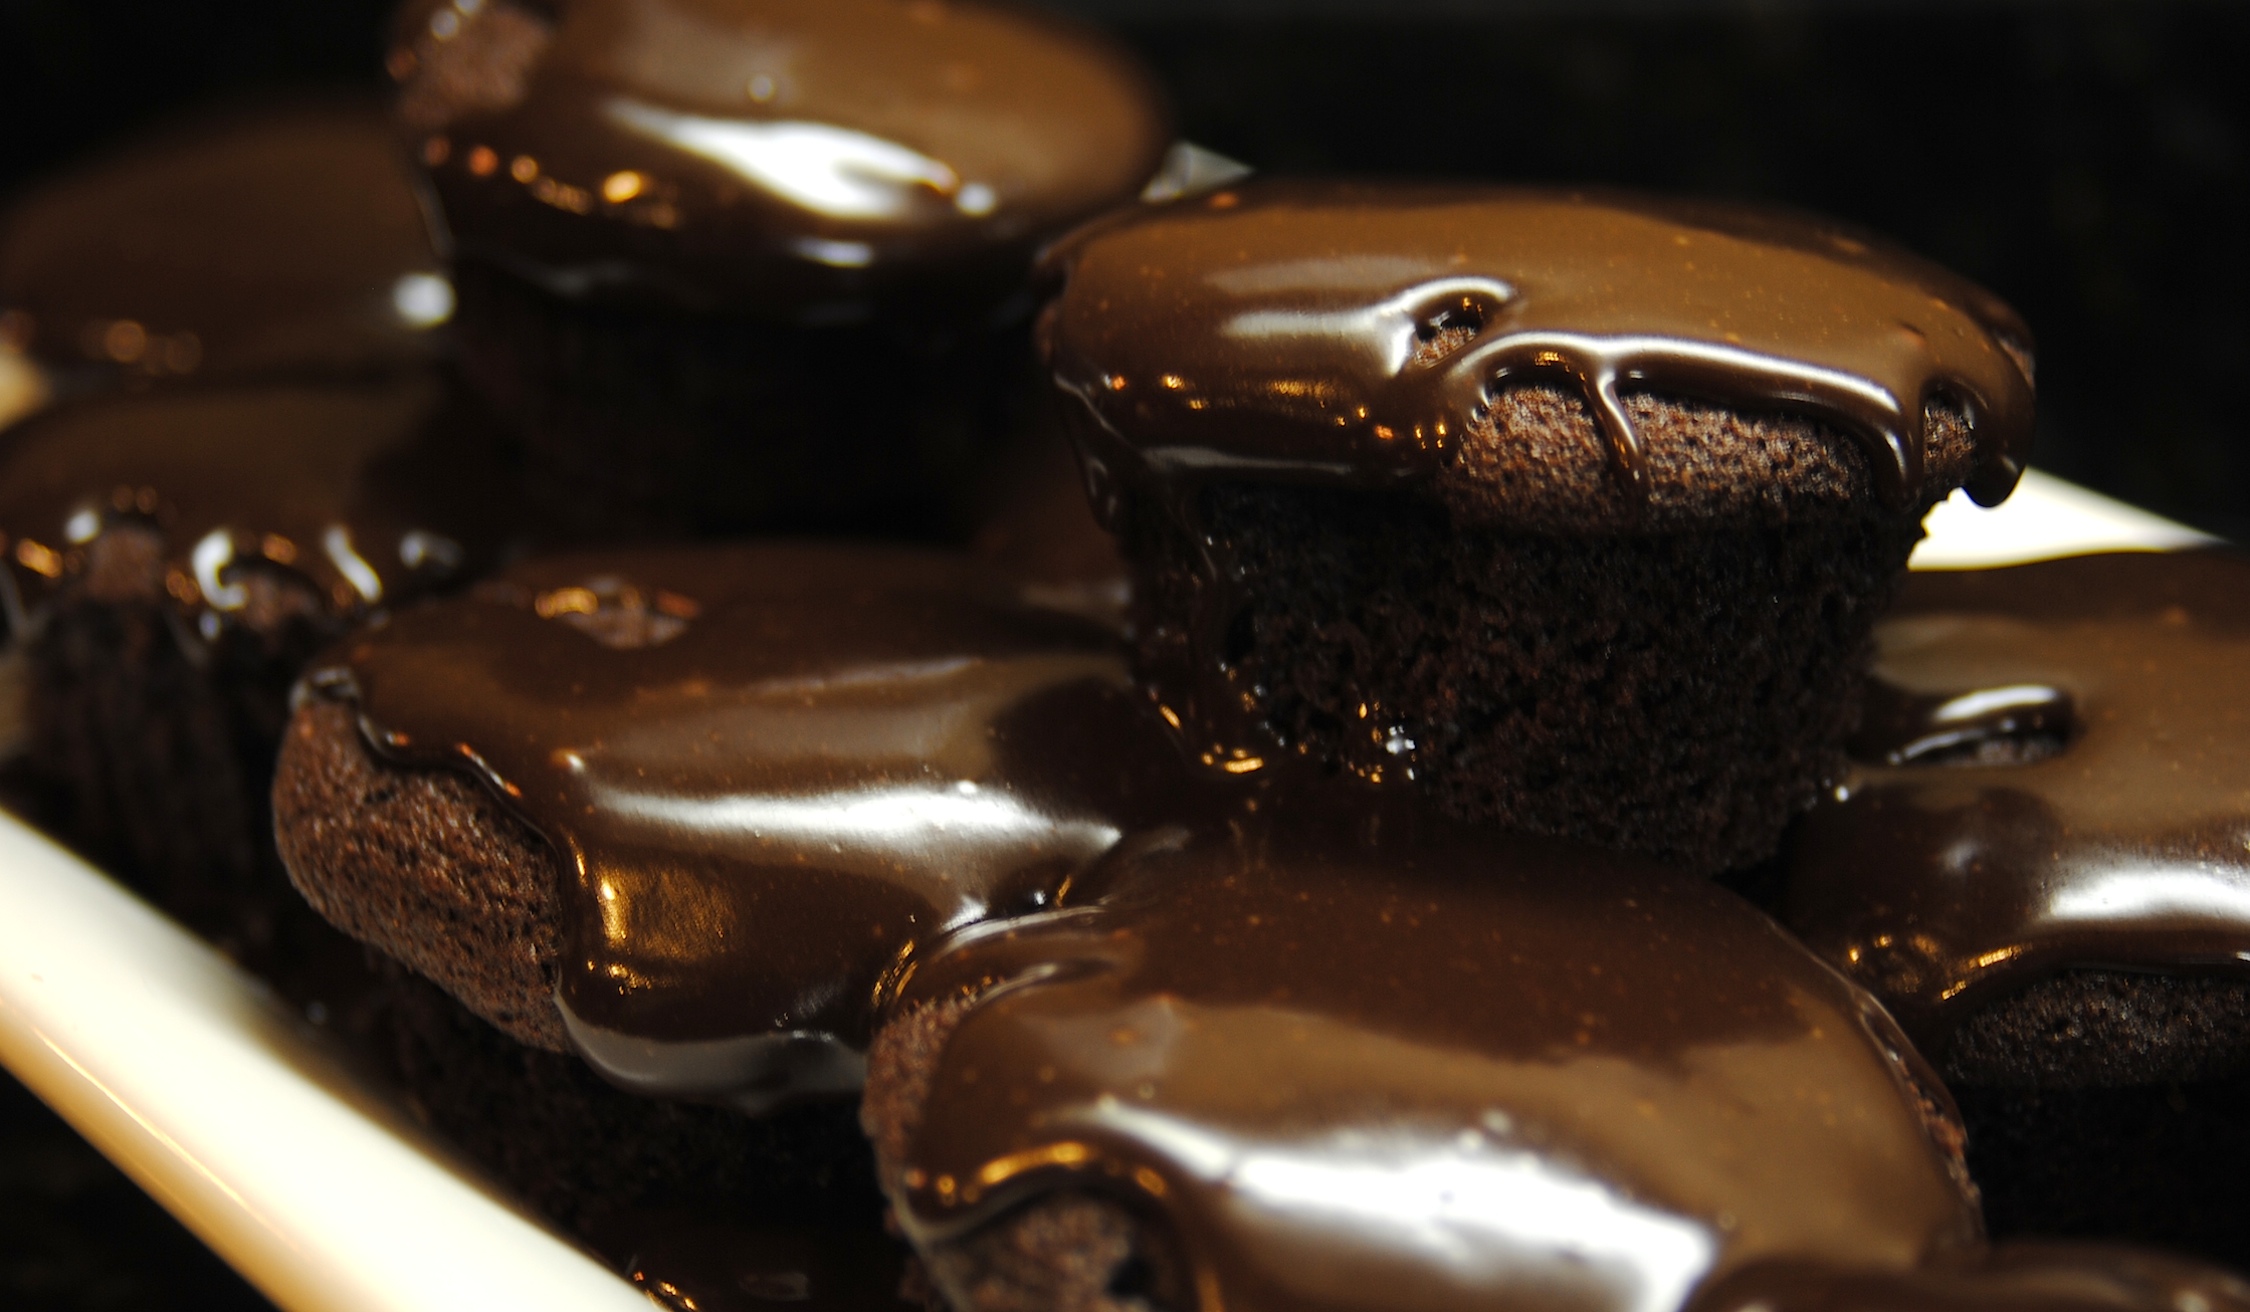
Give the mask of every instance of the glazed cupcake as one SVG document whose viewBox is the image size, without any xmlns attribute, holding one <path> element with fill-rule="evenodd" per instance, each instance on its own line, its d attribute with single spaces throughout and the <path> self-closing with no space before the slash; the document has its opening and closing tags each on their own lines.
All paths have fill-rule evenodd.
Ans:
<svg viewBox="0 0 2250 1312">
<path fill-rule="evenodd" d="M 329 100 L 280 104 L 210 116 L 140 140 L 38 188 L 0 217 L 0 416 L 8 409 L 5 356 L 10 350 L 47 373 L 54 393 L 172 380 L 365 375 L 414 366 L 438 353 L 437 329 L 451 315 L 453 293 L 439 266 L 408 160 L 377 104 Z"/>
<path fill-rule="evenodd" d="M 247 960 L 260 959 L 290 898 L 272 847 L 266 794 L 292 682 L 310 655 L 379 608 L 452 583 L 488 561 L 509 520 L 492 421 L 425 373 L 381 381 L 189 385 L 60 405 L 0 436 L 0 587 L 21 684 L 28 765 L 62 791 L 61 831 L 174 914 Z"/>
<path fill-rule="evenodd" d="M 955 1312 L 1027 1308 L 1276 1310 L 1315 1307 L 1350 1312 L 1533 1306 L 1676 1312 L 1704 1285 L 1765 1261 L 1787 1259 L 1891 1276 L 1976 1253 L 1977 1215 L 1945 1096 L 1882 1011 L 1751 907 L 1706 881 L 1616 853 L 1443 823 L 1406 807 L 1312 789 L 1174 823 L 1130 840 L 1047 913 L 968 928 L 917 955 L 871 1056 L 865 1114 L 896 1214 Z"/>
<path fill-rule="evenodd" d="M 1852 770 L 1790 837 L 1779 913 L 1815 950 L 1880 995 L 1941 1066 L 1970 1120 L 1972 1156 L 1998 1233 L 2127 1237 L 2197 1250 L 2236 1264 L 2250 1259 L 2250 1215 L 2235 1184 L 2250 1167 L 2250 1139 L 2237 1112 L 2250 1085 L 2250 701 L 2250 560 L 2219 551 L 2092 555 L 2003 569 L 1916 574 L 1877 633 L 1878 654 Z"/>
<path fill-rule="evenodd" d="M 1112 631 L 1026 601 L 1008 580 L 960 556 L 865 547 L 733 546 L 605 549 L 512 565 L 471 593 L 400 613 L 314 662 L 281 755 L 275 784 L 277 838 L 294 882 L 323 917 L 436 986 L 421 986 L 403 1009 L 402 1063 L 422 1104 L 550 1213 L 576 1226 L 639 1197 L 717 1192 L 742 1206 L 788 1203 L 755 1162 L 768 1154 L 774 1180 L 833 1157 L 838 1139 L 865 1152 L 849 1121 L 866 1047 L 902 964 L 958 926 L 1046 905 L 1129 831 L 1163 821 L 1166 798 L 1186 780 L 1163 726 L 1131 691 Z M 827 1104 L 829 1158 L 769 1126 L 793 1104 Z M 586 1153 L 567 1126 L 598 1126 L 601 1145 L 647 1145 Z M 691 1151 L 679 1136 L 692 1125 L 715 1145 Z M 716 1104 L 732 1110 L 716 1120 L 682 1104 Z M 742 1167 L 724 1187 L 704 1165 Z M 872 1171 L 830 1184 L 871 1188 Z"/>
<path fill-rule="evenodd" d="M 493 0 L 410 7 L 391 61 L 401 85 L 398 107 L 445 217 L 461 290 L 460 334 L 471 376 L 524 431 L 547 499 L 593 529 L 854 530 L 892 536 L 965 534 L 963 498 L 1006 422 L 1005 399 L 1020 386 L 1027 266 L 1040 243 L 1087 217 L 1132 200 L 1159 174 L 1170 139 L 1150 82 L 1117 51 L 1058 21 L 982 4 L 852 0 L 764 0 L 750 4 L 585 0 L 550 8 Z"/>
<path fill-rule="evenodd" d="M 2026 336 L 2014 315 L 1976 287 L 1863 237 L 1782 215 L 1574 193 L 1256 182 L 1096 224 L 1063 242 L 1046 265 L 1056 291 L 1039 343 L 1072 417 L 1094 498 L 1134 568 L 1138 673 L 1208 767 L 1241 776 L 1304 760 L 1384 786 L 1410 781 L 1455 816 L 1636 851 L 1711 872 L 1768 856 L 1786 823 L 1840 773 L 1870 626 L 1890 595 L 1930 505 L 1964 482 L 1986 502 L 2006 495 L 2021 467 L 2034 404 Z"/>
</svg>

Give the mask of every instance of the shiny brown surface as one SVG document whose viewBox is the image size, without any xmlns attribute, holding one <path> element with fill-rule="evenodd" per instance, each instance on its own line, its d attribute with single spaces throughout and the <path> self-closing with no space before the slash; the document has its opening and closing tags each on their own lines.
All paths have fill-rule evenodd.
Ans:
<svg viewBox="0 0 2250 1312">
<path fill-rule="evenodd" d="M 2013 313 L 1984 291 L 1926 263 L 1815 222 L 1714 206 L 1563 192 L 1259 182 L 1099 226 L 1067 243 L 1048 262 L 1064 286 L 1045 323 L 1044 344 L 1057 385 L 1083 403 L 1095 463 L 1119 481 L 1248 478 L 1384 487 L 1424 480 L 1452 451 L 1498 384 L 1540 379 L 1578 389 L 1596 413 L 1620 480 L 1640 484 L 1641 444 L 1619 394 L 1644 389 L 1826 419 L 1861 439 L 1876 481 L 1894 504 L 1908 502 L 1922 484 L 1926 405 L 1937 400 L 1965 409 L 1976 426 L 1980 466 L 1970 487 L 1989 504 L 2013 488 L 2031 435 L 2033 386 L 2011 349 L 2028 352 L 2028 335 Z"/>
<path fill-rule="evenodd" d="M 2096 555 L 2006 569 L 1914 575 L 1896 611 L 1879 626 L 1873 701 L 1852 776 L 1803 822 L 1791 845 L 1784 918 L 1810 945 L 1876 992 L 1927 1043 L 1995 996 L 2068 966 L 2240 971 L 2250 946 L 2250 561 L 2228 552 Z"/>
<path fill-rule="evenodd" d="M 307 369 L 352 370 L 406 363 L 430 354 L 430 332 L 450 304 L 404 154 L 375 105 L 315 103 L 216 119 L 149 140 L 32 193 L 0 220 L 0 311 L 17 316 L 9 333 L 41 359 L 66 365 L 96 363 L 159 379 Z"/>
<path fill-rule="evenodd" d="M 522 564 L 472 597 L 401 615 L 312 670 L 311 682 L 357 699 L 370 745 L 395 761 L 471 770 L 554 846 L 567 868 L 560 1000 L 575 1043 L 600 1070 L 627 1087 L 761 1104 L 778 1096 L 850 1090 L 885 978 L 931 937 L 991 915 L 1040 908 L 1130 829 L 1164 816 L 1179 772 L 1176 750 L 1128 683 L 1112 636 L 1089 622 L 1027 606 L 958 558 L 870 548 L 768 547 L 611 553 Z"/>
<path fill-rule="evenodd" d="M 570 0 L 552 25 L 525 23 L 525 10 L 497 1 L 485 6 L 421 5 L 393 67 L 406 75 L 408 118 L 424 120 L 423 153 L 462 252 L 496 260 L 563 295 L 614 294 L 823 322 L 866 316 L 870 305 L 968 298 L 944 311 L 950 319 L 980 315 L 1016 290 L 1037 241 L 1132 197 L 1155 175 L 1170 139 L 1153 87 L 1126 57 L 1058 20 L 982 4 L 929 0 Z M 470 88 L 445 100 L 418 94 L 414 79 L 445 75 L 452 48 L 469 49 L 496 22 L 513 25 L 479 64 L 510 75 L 459 79 Z"/>
<path fill-rule="evenodd" d="M 1893 1271 L 1972 1242 L 1978 1221 L 1909 1079 L 1930 1080 L 1880 1010 L 1738 900 L 1706 884 L 1599 853 L 1444 827 L 1307 793 L 1205 828 L 1145 833 L 1048 914 L 968 932 L 919 963 L 902 996 L 932 1002 L 993 981 L 943 1049 L 895 1201 L 918 1243 L 942 1242 L 1027 1197 L 1066 1187 L 1121 1194 L 1175 1235 L 1203 1309 L 1673 1309 L 1707 1277 L 1777 1253 Z"/>
<path fill-rule="evenodd" d="M 507 530 L 505 500 L 494 493 L 500 473 L 489 420 L 451 395 L 434 376 L 419 374 L 371 383 L 287 383 L 181 388 L 92 400 L 51 411 L 0 436 L 0 532 L 17 599 L 29 609 L 85 564 L 82 546 L 114 524 L 151 524 L 163 533 L 168 571 L 164 586 L 179 605 L 214 622 L 245 607 L 244 566 L 276 569 L 308 580 L 332 613 L 343 617 L 441 585 L 488 554 Z"/>
</svg>

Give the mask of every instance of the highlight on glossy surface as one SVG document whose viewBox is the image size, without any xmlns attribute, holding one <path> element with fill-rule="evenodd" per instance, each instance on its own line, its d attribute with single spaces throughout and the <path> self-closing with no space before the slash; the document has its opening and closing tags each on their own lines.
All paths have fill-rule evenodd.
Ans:
<svg viewBox="0 0 2250 1312">
<path fill-rule="evenodd" d="M 2016 495 L 1997 507 L 1981 507 L 1959 491 L 1933 509 L 1924 522 L 1929 536 L 1916 550 L 1909 565 L 1916 570 L 1987 568 L 2100 551 L 2170 551 L 2217 544 L 2217 538 L 2034 468 L 2025 471 Z"/>
<path fill-rule="evenodd" d="M 1056 912 L 973 928 L 921 955 L 901 993 L 911 1003 L 975 997 L 936 1059 L 894 1200 L 911 1236 L 927 1247 L 1057 1189 L 1115 1190 L 1162 1219 L 1204 1307 L 1248 1312 L 1315 1307 L 1343 1312 L 1435 1312 L 1497 1305 L 1672 1312 L 1706 1279 L 1762 1258 L 1789 1255 L 1895 1271 L 1972 1245 L 1979 1227 L 1943 1096 L 1885 1015 L 1760 914 L 1707 882 L 1598 850 L 1452 826 L 1416 811 L 1302 791 L 1247 806 L 1218 825 L 1145 834 L 1075 886 Z"/>
<path fill-rule="evenodd" d="M 1253 179 L 1192 201 L 1117 215 L 1067 238 L 1045 260 L 1062 291 L 1043 321 L 1042 345 L 1056 384 L 1084 410 L 1080 434 L 1090 458 L 1121 484 L 1165 487 L 1223 475 L 1384 488 L 1427 478 L 1468 438 L 1501 387 L 1544 380 L 1578 392 L 1594 415 L 1619 486 L 1646 495 L 1646 456 L 1623 395 L 1646 389 L 1827 421 L 1860 442 L 1874 484 L 1894 506 L 1913 503 L 1924 481 L 1932 406 L 1966 415 L 1976 446 L 1963 474 L 1980 503 L 1995 504 L 2009 493 L 2025 462 L 2034 408 L 2029 331 L 2009 307 L 1963 278 L 1832 224 L 1771 212 L 1619 194 L 1468 186 L 1407 188 Z"/>
<path fill-rule="evenodd" d="M 11 910 L 0 922 L 0 1061 L 281 1307 L 292 1312 L 481 1312 L 504 1307 L 647 1312 L 644 1296 L 498 1197 L 413 1128 L 407 1114 L 359 1076 L 258 983 L 69 854 L 0 813 L 0 898 Z"/>
<path fill-rule="evenodd" d="M 2069 967 L 2243 972 L 2250 947 L 2250 560 L 2228 550 L 2092 554 L 1984 571 L 1925 572 L 1910 579 L 1892 613 L 1879 622 L 1866 713 L 1849 775 L 1804 818 L 1791 838 L 1783 917 L 1808 943 L 1881 996 L 1922 1041 L 1936 1042 L 1989 999 Z"/>
<path fill-rule="evenodd" d="M 1103 856 L 1127 830 L 1170 815 L 1182 772 L 1165 727 L 1132 692 L 1113 633 L 1027 602 L 962 557 L 881 548 L 769 546 L 594 552 L 522 563 L 467 596 L 399 615 L 311 666 L 307 686 L 354 707 L 367 748 L 404 766 L 464 772 L 547 839 L 563 866 L 557 915 L 563 939 L 555 1004 L 581 1056 L 628 1088 L 753 1105 L 852 1086 L 885 979 L 924 942 L 967 924 L 1040 904 Z M 415 954 L 421 927 L 355 921 L 348 887 L 326 910 L 446 984 L 445 967 Z M 521 1040 L 554 1042 L 541 1017 L 510 1030 Z M 301 886 L 318 889 L 316 863 L 293 859 Z"/>
</svg>

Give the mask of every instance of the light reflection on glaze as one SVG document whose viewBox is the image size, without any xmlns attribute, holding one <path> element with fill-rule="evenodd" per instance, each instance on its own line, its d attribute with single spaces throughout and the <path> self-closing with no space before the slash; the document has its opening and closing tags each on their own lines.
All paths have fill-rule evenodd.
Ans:
<svg viewBox="0 0 2250 1312">
<path fill-rule="evenodd" d="M 1977 432 L 1980 464 L 1970 489 L 1989 505 L 2014 487 L 2030 436 L 2033 400 L 2026 329 L 2002 303 L 1954 275 L 1815 223 L 1709 206 L 1499 188 L 1369 188 L 1329 183 L 1252 182 L 1197 201 L 1102 223 L 1064 243 L 1047 261 L 1063 290 L 1044 323 L 1043 344 L 1057 385 L 1082 403 L 1090 458 L 1121 483 L 1224 473 L 1381 486 L 1425 478 L 1456 448 L 1493 389 L 1511 379 L 1549 380 L 1578 388 L 1592 408 L 1625 485 L 1642 483 L 1641 444 L 1619 396 L 1636 387 L 1827 419 L 1862 440 L 1876 482 L 1896 504 L 1920 493 L 1926 406 L 1940 401 L 1966 409 Z M 1423 349 L 1447 330 L 1466 334 L 1433 359 Z"/>
<path fill-rule="evenodd" d="M 1163 165 L 1169 134 L 1153 88 L 1125 56 L 1053 18 L 973 3 L 901 4 L 891 0 L 571 0 L 552 23 L 504 0 L 464 10 L 426 1 L 410 9 L 392 66 L 406 82 L 403 106 L 463 253 L 497 260 L 564 296 L 622 295 L 830 323 L 878 303 L 927 309 L 957 298 L 949 318 L 976 317 L 1016 292 L 1038 242 L 1137 195 Z M 447 98 L 429 91 L 450 77 L 471 89 Z"/>
<path fill-rule="evenodd" d="M 251 600 L 245 568 L 280 570 L 307 580 L 334 616 L 356 616 L 375 604 L 442 585 L 509 534 L 512 527 L 496 508 L 497 459 L 488 420 L 453 397 L 431 376 L 412 376 L 378 384 L 280 384 L 190 388 L 93 400 L 52 410 L 0 437 L 0 529 L 19 600 L 32 609 L 85 563 L 84 547 L 116 524 L 153 526 L 165 536 L 170 596 L 184 609 L 212 619 L 239 611 Z"/>
<path fill-rule="evenodd" d="M 1180 771 L 1175 750 L 1129 688 L 1112 636 L 1093 625 L 1028 607 L 955 558 L 870 549 L 772 547 L 611 553 L 522 564 L 472 597 L 400 616 L 307 677 L 357 701 L 370 745 L 404 763 L 469 769 L 551 843 L 570 872 L 562 892 L 566 946 L 558 999 L 584 1056 L 619 1083 L 642 1091 L 729 1099 L 751 1106 L 853 1085 L 881 983 L 925 939 L 995 913 L 1038 907 L 1156 808 Z"/>
<path fill-rule="evenodd" d="M 1232 811 L 1231 824 L 1133 837 L 1053 913 L 970 929 L 920 960 L 900 992 L 905 1003 L 942 1000 L 989 984 L 945 1046 L 893 1199 L 919 1244 L 944 1243 L 1030 1196 L 1073 1186 L 1123 1194 L 1177 1236 L 1202 1308 L 1416 1311 L 1478 1306 L 1669 1310 L 1712 1273 L 1779 1252 L 1897 1270 L 1973 1241 L 1976 1215 L 1904 1078 L 1914 1059 L 1880 1012 L 1753 912 L 1706 885 L 1586 850 L 1450 829 L 1406 811 L 1305 793 Z"/>
<path fill-rule="evenodd" d="M 1932 1042 L 1987 1000 L 2066 966 L 2235 970 L 2250 947 L 2250 563 L 2227 552 L 2093 556 L 1999 570 L 1915 575 L 1897 611 L 1881 625 L 1869 723 L 1854 751 L 1865 759 L 1836 795 L 1808 817 L 1791 843 L 1784 917 L 1810 944 L 1883 996 L 1911 1029 Z M 1987 765 L 1936 763 L 1975 755 L 1978 745 L 2061 740 L 2059 755 Z"/>
</svg>

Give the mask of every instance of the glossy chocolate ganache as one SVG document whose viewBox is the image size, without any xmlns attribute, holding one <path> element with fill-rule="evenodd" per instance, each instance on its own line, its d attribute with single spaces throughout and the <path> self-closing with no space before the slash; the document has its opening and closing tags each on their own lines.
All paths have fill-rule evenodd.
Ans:
<svg viewBox="0 0 2250 1312">
<path fill-rule="evenodd" d="M 945 1245 L 1037 1198 L 1078 1191 L 1120 1200 L 1164 1234 L 1166 1306 L 1239 1309 L 1675 1309 L 1709 1279 L 1773 1256 L 1891 1273 L 1974 1248 L 1979 1226 L 1943 1093 L 1881 1009 L 1739 900 L 1705 882 L 1601 852 L 1451 826 L 1405 809 L 1307 791 L 1239 808 L 1223 822 L 1145 831 L 1046 913 L 967 930 L 916 963 L 902 1000 L 962 1013 L 933 1058 L 910 1023 L 878 1047 L 869 1103 L 900 1217 L 946 1283 Z M 993 1305 L 949 1286 L 959 1307 Z"/>
<path fill-rule="evenodd" d="M 403 151 L 377 105 L 338 101 L 302 103 L 216 116 L 134 143 L 117 155 L 44 185 L 0 218 L 0 338 L 53 367 L 113 369 L 143 379 L 378 371 L 412 364 L 433 354 L 432 332 L 451 313 L 453 293 L 440 268 Z"/>
<path fill-rule="evenodd" d="M 1802 824 L 1791 844 L 1783 916 L 1808 944 L 1880 995 L 1922 1042 L 1940 1050 L 1950 1030 L 1990 1001 L 2070 966 L 2242 974 L 2250 947 L 2250 562 L 2230 551 L 2095 555 L 2003 569 L 1915 574 L 1895 612 L 1881 624 L 1869 706 L 1852 773 Z"/>
<path fill-rule="evenodd" d="M 795 1096 L 853 1090 L 881 998 L 920 946 L 967 922 L 1044 907 L 1121 839 L 1181 810 L 1179 753 L 1129 684 L 1114 635 L 1081 619 L 1033 607 L 959 558 L 874 549 L 769 547 L 605 553 L 520 564 L 466 598 L 399 615 L 309 671 L 311 688 L 356 703 L 368 745 L 393 762 L 470 771 L 553 848 L 563 868 L 557 1000 L 572 1042 L 599 1071 L 631 1090 L 764 1106 Z"/>
<path fill-rule="evenodd" d="M 151 541 L 163 591 L 205 638 L 250 611 L 266 578 L 296 579 L 309 587 L 315 613 L 344 618 L 442 586 L 490 554 L 511 530 L 498 489 L 503 471 L 486 416 L 426 371 L 378 381 L 197 385 L 89 400 L 55 409 L 0 436 L 0 535 L 16 632 L 56 591 L 79 579 L 99 594 L 122 581 L 101 569 L 102 544 L 123 529 Z"/>
<path fill-rule="evenodd" d="M 490 259 L 562 296 L 609 295 L 818 323 L 954 298 L 987 309 L 1014 293 L 1037 242 L 1135 195 L 1157 174 L 1171 140 L 1158 97 L 1131 62 L 1090 35 L 1031 12 L 952 0 L 572 0 L 556 4 L 423 2 L 403 14 L 391 64 L 403 87 L 399 115 L 414 134 L 463 256 Z"/>
<path fill-rule="evenodd" d="M 2010 492 L 2026 458 L 2033 412 L 2028 333 L 2007 306 L 1967 281 L 1867 238 L 1807 219 L 1714 205 L 1578 192 L 1264 181 L 1096 225 L 1064 243 L 1046 262 L 1062 289 L 1043 323 L 1043 345 L 1057 385 L 1083 405 L 1085 441 L 1097 481 L 1170 488 L 1219 478 L 1383 488 L 1429 480 L 1505 385 L 1543 381 L 1574 388 L 1592 408 L 1620 482 L 1643 482 L 1643 447 L 1624 397 L 1645 390 L 1822 419 L 1859 439 L 1876 483 L 1895 505 L 1912 501 L 1921 485 L 1932 404 L 1965 411 L 1978 441 L 1971 491 L 1988 505 Z"/>
</svg>

